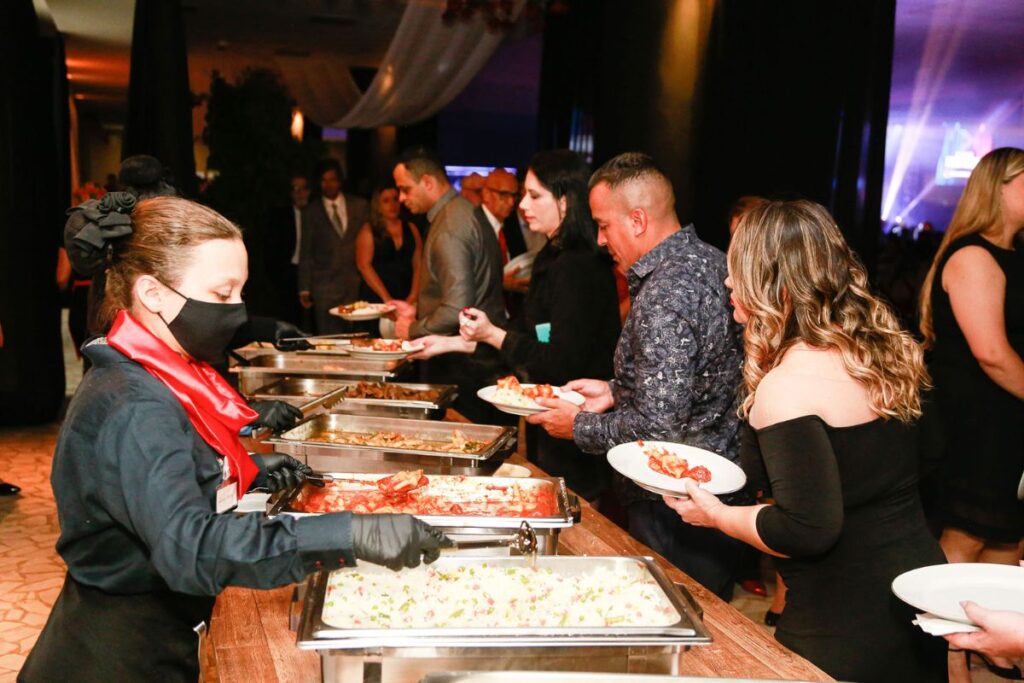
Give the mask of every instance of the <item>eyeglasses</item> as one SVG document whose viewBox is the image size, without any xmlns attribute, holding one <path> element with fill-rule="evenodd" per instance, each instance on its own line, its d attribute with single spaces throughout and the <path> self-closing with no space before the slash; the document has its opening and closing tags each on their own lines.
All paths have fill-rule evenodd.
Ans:
<svg viewBox="0 0 1024 683">
<path fill-rule="evenodd" d="M 491 188 L 487 187 L 482 188 L 489 192 L 499 195 L 500 198 L 508 200 L 515 200 L 519 196 L 519 192 L 509 191 L 504 191 Z"/>
</svg>

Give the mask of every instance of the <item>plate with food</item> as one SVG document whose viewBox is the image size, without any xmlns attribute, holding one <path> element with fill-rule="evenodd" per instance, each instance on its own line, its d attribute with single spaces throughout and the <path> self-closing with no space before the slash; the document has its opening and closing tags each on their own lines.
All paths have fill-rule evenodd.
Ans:
<svg viewBox="0 0 1024 683">
<path fill-rule="evenodd" d="M 392 360 L 401 359 L 423 348 L 422 344 L 396 339 L 353 339 L 347 349 L 350 356 L 359 359 Z"/>
<path fill-rule="evenodd" d="M 955 563 L 922 567 L 901 574 L 894 579 L 891 587 L 894 594 L 908 604 L 922 611 L 943 619 L 969 624 L 974 624 L 959 604 L 964 601 L 971 601 L 985 608 L 1020 612 L 1024 612 L 1024 567 L 1019 566 L 985 563 Z"/>
<path fill-rule="evenodd" d="M 563 391 L 558 388 L 548 384 L 521 384 L 515 376 L 508 376 L 497 380 L 497 384 L 482 388 L 477 393 L 478 397 L 485 401 L 490 403 L 503 412 L 514 415 L 525 416 L 540 413 L 550 409 L 536 403 L 535 398 L 555 398 L 565 400 L 580 407 L 586 399 L 576 391 Z"/>
<path fill-rule="evenodd" d="M 352 303 L 340 305 L 330 309 L 330 313 L 349 321 L 362 321 L 375 320 L 381 318 L 385 313 L 389 313 L 395 310 L 393 306 L 381 303 L 372 303 L 364 301 L 357 301 Z"/>
<path fill-rule="evenodd" d="M 660 441 L 635 441 L 616 446 L 608 452 L 607 459 L 614 469 L 641 487 L 658 494 L 679 497 L 685 497 L 685 483 L 687 479 L 697 482 L 701 488 L 713 494 L 718 495 L 735 492 L 745 486 L 746 478 L 741 468 L 724 457 L 709 451 L 682 444 Z"/>
</svg>

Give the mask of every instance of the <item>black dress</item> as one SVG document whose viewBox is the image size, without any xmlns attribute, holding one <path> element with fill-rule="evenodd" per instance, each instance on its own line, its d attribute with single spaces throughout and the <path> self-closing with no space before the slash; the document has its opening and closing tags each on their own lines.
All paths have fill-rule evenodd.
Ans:
<svg viewBox="0 0 1024 683">
<path fill-rule="evenodd" d="M 373 267 L 389 292 L 394 299 L 404 299 L 410 295 L 413 278 L 413 260 L 415 252 L 415 242 L 412 231 L 408 223 L 402 222 L 402 245 L 397 250 L 391 236 L 373 229 L 374 246 Z M 360 299 L 372 302 L 381 302 L 380 297 L 363 281 L 360 287 Z"/>
<path fill-rule="evenodd" d="M 562 249 L 550 243 L 537 254 L 524 307 L 520 315 L 512 321 L 501 349 L 503 360 L 521 379 L 558 386 L 577 378 L 608 379 L 613 376 L 613 357 L 620 330 L 617 293 L 611 264 L 597 252 L 586 248 Z M 536 434 L 536 463 L 553 476 L 563 476 L 571 489 L 588 500 L 596 499 L 610 483 L 610 469 L 604 457 L 585 454 L 576 447 L 573 441 L 553 438 L 541 429 Z M 538 326 L 550 326 L 549 342 L 540 342 Z"/>
<path fill-rule="evenodd" d="M 934 409 L 944 434 L 943 468 L 941 473 L 943 518 L 945 524 L 993 542 L 1016 543 L 1024 536 L 1024 504 L 1016 498 L 1017 487 L 1024 470 L 1024 402 L 998 386 L 985 373 L 973 355 L 954 316 L 948 294 L 942 289 L 941 276 L 948 259 L 959 249 L 969 246 L 980 246 L 990 253 L 1006 276 L 1005 318 L 1006 330 L 1010 344 L 1018 354 L 1024 355 L 1024 257 L 1016 251 L 1001 249 L 976 234 L 954 241 L 938 265 L 931 294 L 935 342 L 928 364 L 934 383 Z"/>
<path fill-rule="evenodd" d="M 946 641 L 928 635 L 912 624 L 913 609 L 891 594 L 891 580 L 907 570 L 946 562 L 942 551 L 926 527 L 918 491 L 917 427 L 880 419 L 852 427 L 833 428 L 817 416 L 804 416 L 757 430 L 745 425 L 741 446 L 742 463 L 751 485 L 771 493 L 777 504 L 761 509 L 756 521 L 758 534 L 767 546 L 790 557 L 775 562 L 787 588 L 786 605 L 775 634 L 778 641 L 842 681 L 946 681 Z"/>
</svg>

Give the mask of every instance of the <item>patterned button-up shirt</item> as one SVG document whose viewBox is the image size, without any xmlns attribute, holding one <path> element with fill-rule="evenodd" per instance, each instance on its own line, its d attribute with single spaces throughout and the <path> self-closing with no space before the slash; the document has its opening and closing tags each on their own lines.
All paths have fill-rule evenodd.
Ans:
<svg viewBox="0 0 1024 683">
<path fill-rule="evenodd" d="M 580 412 L 574 422 L 574 441 L 584 452 L 603 453 L 615 445 L 639 439 L 674 441 L 709 450 L 738 462 L 739 421 L 736 412 L 743 354 L 739 326 L 734 322 L 724 281 L 728 273 L 724 253 L 699 239 L 691 224 L 668 237 L 637 261 L 626 274 L 632 303 L 614 354 L 615 379 L 611 383 L 615 409 L 603 414 Z M 625 504 L 641 497 L 657 497 L 621 480 L 617 487 Z"/>
</svg>

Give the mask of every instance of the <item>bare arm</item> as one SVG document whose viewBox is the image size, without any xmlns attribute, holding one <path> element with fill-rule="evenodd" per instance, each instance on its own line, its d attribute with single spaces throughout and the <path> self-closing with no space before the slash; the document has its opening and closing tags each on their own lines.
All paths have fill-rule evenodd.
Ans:
<svg viewBox="0 0 1024 683">
<path fill-rule="evenodd" d="M 390 301 L 392 297 L 376 271 L 372 265 L 374 254 L 374 243 L 371 225 L 367 223 L 362 226 L 356 240 L 355 249 L 355 258 L 357 267 L 367 285 L 383 301 Z"/>
<path fill-rule="evenodd" d="M 418 228 L 414 225 L 410 224 L 410 229 L 413 236 L 415 247 L 413 258 L 413 274 L 411 288 L 406 300 L 411 303 L 417 302 L 423 264 L 422 259 L 423 243 Z"/>
<path fill-rule="evenodd" d="M 968 343 L 970 350 L 988 377 L 999 386 L 1019 399 L 1024 400 L 1024 361 L 1011 346 L 1007 337 L 1004 313 L 1006 281 L 1005 276 L 993 257 L 982 248 L 973 246 L 960 249 L 948 261 L 942 273 L 942 286 L 949 295 L 955 318 Z"/>
<path fill-rule="evenodd" d="M 56 274 L 56 280 L 57 286 L 60 291 L 66 290 L 71 281 L 72 273 L 72 269 L 66 249 L 63 247 L 58 247 L 58 258 Z"/>
</svg>

